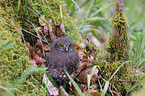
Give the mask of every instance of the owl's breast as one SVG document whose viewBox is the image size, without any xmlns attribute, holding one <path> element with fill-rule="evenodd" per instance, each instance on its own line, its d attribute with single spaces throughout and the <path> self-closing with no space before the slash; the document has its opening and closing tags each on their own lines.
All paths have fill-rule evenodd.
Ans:
<svg viewBox="0 0 145 96">
<path fill-rule="evenodd" d="M 47 54 L 46 59 L 46 67 L 48 67 L 48 70 L 53 69 L 55 69 L 59 71 L 60 72 L 64 72 L 64 68 L 68 73 L 71 73 L 76 70 L 78 69 L 79 65 L 79 57 L 77 52 L 76 53 L 75 51 L 66 53 L 60 52 L 51 52 Z"/>
</svg>

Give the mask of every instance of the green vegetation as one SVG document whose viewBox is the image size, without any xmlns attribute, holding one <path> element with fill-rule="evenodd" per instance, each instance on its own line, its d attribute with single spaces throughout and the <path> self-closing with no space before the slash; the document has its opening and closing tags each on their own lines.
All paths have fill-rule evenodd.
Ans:
<svg viewBox="0 0 145 96">
<path fill-rule="evenodd" d="M 40 16 L 45 15 L 47 21 L 52 18 L 53 23 L 59 24 L 63 22 L 67 36 L 73 40 L 78 46 L 82 43 L 81 39 L 84 38 L 82 34 L 86 35 L 90 33 L 102 43 L 105 43 L 102 47 L 104 49 L 97 48 L 94 44 L 90 43 L 89 46 L 92 46 L 97 49 L 98 52 L 96 56 L 95 61 L 93 64 L 99 66 L 99 71 L 101 75 L 102 81 L 104 85 L 102 89 L 95 88 L 101 93 L 102 96 L 106 94 L 109 89 L 110 84 L 114 84 L 115 87 L 119 93 L 122 91 L 122 87 L 124 88 L 127 94 L 138 90 L 145 87 L 145 76 L 138 73 L 135 71 L 140 71 L 140 73 L 145 71 L 145 34 L 145 12 L 143 12 L 145 9 L 145 0 L 132 0 L 124 1 L 124 13 L 119 14 L 115 17 L 110 20 L 110 22 L 114 24 L 112 27 L 108 20 L 113 16 L 113 0 L 75 0 L 77 1 L 71 0 L 15 0 L 0 0 L 0 7 L 0 55 L 0 90 L 1 94 L 9 96 L 12 95 L 24 95 L 44 96 L 49 94 L 44 85 L 42 79 L 46 68 L 39 68 L 35 67 L 30 60 L 29 53 L 26 47 L 23 42 L 23 34 L 25 39 L 25 40 L 30 42 L 33 46 L 37 40 L 28 33 L 22 32 L 21 28 L 23 28 L 33 33 L 33 34 L 37 34 L 34 27 L 40 26 L 39 20 Z M 115 46 L 112 36 L 108 34 L 108 31 L 111 35 L 112 30 L 113 26 L 118 26 L 123 26 L 120 28 L 127 28 L 129 24 L 128 32 L 130 40 L 125 44 L 123 40 L 126 35 L 126 29 L 122 38 L 122 42 L 118 43 L 123 45 L 122 50 L 118 50 Z M 122 54 L 123 61 L 116 60 L 116 55 L 112 56 L 110 52 L 117 53 L 123 50 L 124 54 Z M 69 78 L 74 85 L 79 95 L 83 95 L 83 94 L 73 79 Z M 88 88 L 90 85 L 92 75 L 88 75 Z M 125 66 L 129 68 L 123 72 L 119 71 Z M 127 53 L 126 46 L 129 50 L 129 56 L 123 55 Z M 114 76 L 116 80 L 125 80 L 127 81 L 114 81 Z M 119 15 L 123 15 L 120 19 Z M 60 5 L 62 9 L 60 12 Z M 67 6 L 63 5 L 67 3 Z M 128 82 L 127 80 L 132 80 Z M 90 94 L 89 92 L 85 94 Z M 87 42 L 83 42 L 84 44 Z M 112 91 L 116 91 L 115 89 Z M 105 71 L 102 73 L 100 72 Z M 136 81 L 138 82 L 131 82 Z M 106 42 L 109 39 L 107 43 Z"/>
</svg>

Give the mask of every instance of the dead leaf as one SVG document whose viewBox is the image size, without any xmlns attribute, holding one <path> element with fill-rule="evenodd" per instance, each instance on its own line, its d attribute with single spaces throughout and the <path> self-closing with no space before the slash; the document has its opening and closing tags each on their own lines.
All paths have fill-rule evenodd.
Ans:
<svg viewBox="0 0 145 96">
<path fill-rule="evenodd" d="M 49 28 L 50 37 L 52 42 L 55 40 L 56 40 L 56 36 L 53 30 L 53 28 L 54 24 L 53 24 L 51 19 L 50 18 L 48 22 Z"/>
<path fill-rule="evenodd" d="M 100 96 L 101 94 L 98 90 L 90 89 L 90 92 L 91 96 Z M 88 91 L 87 89 L 86 92 L 83 93 L 88 93 Z"/>
<path fill-rule="evenodd" d="M 48 78 L 46 74 L 46 73 L 45 71 L 43 78 L 43 82 L 44 82 L 46 86 L 48 91 L 49 91 L 50 95 L 58 96 L 59 95 L 59 91 L 58 88 L 54 87 L 50 80 Z"/>
<path fill-rule="evenodd" d="M 37 67 L 36 61 L 33 59 L 31 61 L 34 65 L 35 66 Z"/>
<path fill-rule="evenodd" d="M 60 25 L 55 25 L 54 27 L 53 25 L 53 30 L 56 36 L 61 37 L 65 37 L 65 33 L 60 29 Z"/>
<path fill-rule="evenodd" d="M 45 24 L 49 22 L 45 19 L 45 15 L 43 15 L 39 18 L 39 22 L 41 26 L 43 26 L 47 25 L 48 24 Z"/>
<path fill-rule="evenodd" d="M 43 38 L 43 27 L 37 27 L 36 30 L 39 34 L 40 38 Z"/>
<path fill-rule="evenodd" d="M 50 35 L 48 33 L 48 27 L 49 26 L 45 25 L 43 31 L 44 29 L 43 33 L 46 35 Z"/>
<path fill-rule="evenodd" d="M 33 59 L 35 60 L 37 65 L 40 66 L 42 65 L 44 58 L 41 57 L 36 54 L 35 53 Z"/>
<path fill-rule="evenodd" d="M 118 92 L 112 91 L 113 95 L 116 96 L 120 96 Z"/>
<path fill-rule="evenodd" d="M 79 69 L 80 71 L 87 67 L 87 62 L 84 62 L 80 61 L 79 65 Z"/>
<path fill-rule="evenodd" d="M 29 44 L 31 43 L 27 42 L 26 45 L 29 51 L 32 58 L 33 58 L 35 53 L 34 52 L 33 47 Z"/>
<path fill-rule="evenodd" d="M 85 49 L 81 49 L 81 51 L 80 49 L 78 53 L 80 58 L 83 62 L 88 62 L 88 54 L 89 53 L 85 52 Z"/>
<path fill-rule="evenodd" d="M 42 47 L 41 43 L 39 39 L 37 39 L 37 43 L 34 45 L 37 47 L 41 50 L 42 53 Z"/>
<path fill-rule="evenodd" d="M 80 50 L 83 48 L 79 47 L 76 43 L 75 45 L 75 49 Z"/>
<path fill-rule="evenodd" d="M 51 47 L 47 44 L 45 43 L 43 44 L 44 50 L 45 52 L 49 52 L 50 48 Z"/>
<path fill-rule="evenodd" d="M 87 83 L 87 75 L 91 75 L 93 66 L 89 67 L 87 67 L 81 71 L 77 77 L 78 78 L 80 83 Z M 91 83 L 95 82 L 99 77 L 98 76 L 98 69 L 96 69 L 91 79 Z"/>
<path fill-rule="evenodd" d="M 65 29 L 63 23 L 61 23 L 60 26 L 60 28 L 64 35 L 66 35 Z"/>
</svg>

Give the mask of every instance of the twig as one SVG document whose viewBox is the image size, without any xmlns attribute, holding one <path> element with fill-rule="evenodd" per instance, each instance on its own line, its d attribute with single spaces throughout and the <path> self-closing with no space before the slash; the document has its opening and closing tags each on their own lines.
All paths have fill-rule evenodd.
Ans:
<svg viewBox="0 0 145 96">
<path fill-rule="evenodd" d="M 77 6 L 77 8 L 80 10 L 79 6 L 77 4 L 74 0 L 70 0 Z"/>
<path fill-rule="evenodd" d="M 24 44 L 27 46 L 23 33 L 21 32 L 23 40 L 24 40 Z M 27 48 L 28 51 L 31 58 L 32 58 L 30 50 Z"/>
<path fill-rule="evenodd" d="M 24 44 L 26 44 L 26 43 L 23 33 L 21 32 L 23 40 L 24 40 Z"/>
<path fill-rule="evenodd" d="M 62 6 L 66 6 L 66 4 L 62 4 L 64 5 L 60 5 L 60 7 L 61 19 L 63 17 L 62 12 Z"/>
<path fill-rule="evenodd" d="M 114 80 L 117 81 L 128 82 L 141 82 L 143 81 L 135 80 Z"/>
<path fill-rule="evenodd" d="M 35 80 L 35 81 L 42 87 L 43 91 L 44 89 L 47 94 L 49 96 L 48 92 L 47 92 L 43 86 L 31 75 L 32 74 L 26 73 L 31 76 L 31 78 Z"/>
<path fill-rule="evenodd" d="M 109 68 L 106 70 L 104 69 L 99 76 L 101 76 L 103 73 L 108 71 L 109 69 Z"/>
<path fill-rule="evenodd" d="M 99 79 L 98 78 L 98 82 L 100 86 L 102 92 L 103 92 L 101 84 Z"/>
<path fill-rule="evenodd" d="M 121 96 L 122 96 L 119 92 L 115 87 L 115 86 L 110 83 L 110 84 L 120 95 Z M 100 76 L 101 79 L 106 82 L 106 80 Z"/>
<path fill-rule="evenodd" d="M 24 32 L 28 33 L 37 38 L 39 38 L 39 37 L 28 31 L 22 28 L 21 28 Z M 49 42 L 44 41 L 46 40 L 41 39 L 43 42 L 47 43 Z M 50 45 L 51 45 L 51 44 L 50 43 Z"/>
<path fill-rule="evenodd" d="M 109 89 L 112 95 L 113 96 L 114 96 L 110 87 L 112 86 L 110 85 Z"/>
</svg>

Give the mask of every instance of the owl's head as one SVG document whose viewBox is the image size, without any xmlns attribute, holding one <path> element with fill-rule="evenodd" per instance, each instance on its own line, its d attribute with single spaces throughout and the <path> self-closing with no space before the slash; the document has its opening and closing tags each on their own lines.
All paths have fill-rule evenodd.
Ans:
<svg viewBox="0 0 145 96">
<path fill-rule="evenodd" d="M 55 50 L 63 52 L 67 52 L 65 53 L 70 52 L 75 50 L 74 42 L 70 39 L 68 38 L 59 38 L 57 39 L 53 42 L 53 43 L 51 47 L 51 50 Z"/>
</svg>

